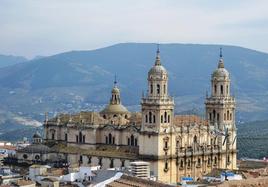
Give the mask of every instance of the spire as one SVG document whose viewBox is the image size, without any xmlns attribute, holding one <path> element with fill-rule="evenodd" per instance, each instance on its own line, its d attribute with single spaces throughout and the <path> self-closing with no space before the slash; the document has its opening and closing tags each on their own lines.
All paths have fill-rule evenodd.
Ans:
<svg viewBox="0 0 268 187">
<path fill-rule="evenodd" d="M 161 65 L 160 59 L 160 55 L 159 44 L 157 44 L 157 51 L 155 63 L 155 66 L 157 66 Z"/>
<path fill-rule="evenodd" d="M 116 87 L 117 83 L 117 77 L 115 73 L 114 82 L 114 87 Z"/>
<path fill-rule="evenodd" d="M 222 48 L 220 48 L 220 57 L 218 65 L 218 68 L 224 68 L 224 64 L 222 52 Z"/>
</svg>

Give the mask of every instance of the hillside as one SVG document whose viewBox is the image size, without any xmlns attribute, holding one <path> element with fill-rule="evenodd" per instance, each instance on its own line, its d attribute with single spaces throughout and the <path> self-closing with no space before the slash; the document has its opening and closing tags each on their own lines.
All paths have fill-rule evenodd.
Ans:
<svg viewBox="0 0 268 187">
<path fill-rule="evenodd" d="M 3 67 L 9 66 L 20 63 L 28 61 L 27 60 L 27 59 L 23 57 L 19 56 L 5 55 L 0 55 L 0 68 Z"/>
<path fill-rule="evenodd" d="M 142 91 L 146 91 L 147 77 L 147 72 L 154 62 L 156 48 L 156 44 L 130 43 L 126 43 L 89 51 L 72 51 L 48 57 L 44 57 L 6 67 L 0 69 L 0 109 L 4 111 L 8 111 L 15 115 L 40 120 L 44 120 L 44 112 L 49 111 L 51 117 L 59 112 L 76 112 L 80 110 L 98 110 L 108 102 L 112 85 L 114 74 L 117 74 L 118 79 L 122 94 L 122 100 L 124 104 L 129 106 L 133 110 L 139 110 L 139 103 Z M 205 93 L 210 88 L 210 76 L 213 70 L 217 67 L 219 52 L 219 48 L 223 46 L 223 52 L 226 68 L 230 71 L 232 80 L 232 92 L 236 96 L 238 105 L 237 120 L 242 121 L 250 121 L 266 119 L 268 115 L 268 108 L 267 110 L 268 99 L 268 54 L 244 48 L 232 46 L 206 45 L 184 44 L 163 44 L 160 46 L 162 63 L 169 72 L 170 82 L 169 88 L 171 95 L 175 97 L 177 113 L 189 113 L 186 111 L 196 111 L 203 114 Z"/>
</svg>

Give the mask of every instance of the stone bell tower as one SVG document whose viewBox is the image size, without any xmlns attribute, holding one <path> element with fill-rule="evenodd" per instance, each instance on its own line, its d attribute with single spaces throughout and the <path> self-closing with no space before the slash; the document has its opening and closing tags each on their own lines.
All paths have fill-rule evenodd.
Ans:
<svg viewBox="0 0 268 187">
<path fill-rule="evenodd" d="M 170 162 L 166 157 L 171 154 L 171 148 L 170 148 L 172 140 L 171 134 L 172 128 L 172 123 L 174 115 L 174 102 L 173 98 L 169 96 L 168 91 L 168 74 L 165 68 L 161 64 L 159 47 L 157 50 L 156 59 L 153 67 L 149 70 L 147 79 L 148 83 L 148 90 L 146 95 L 141 99 L 142 117 L 142 123 L 141 132 L 139 138 L 139 154 L 145 157 L 149 157 L 152 159 L 156 159 L 154 163 L 150 165 L 154 175 L 159 179 L 163 178 L 162 181 L 164 180 L 165 176 L 163 173 L 167 174 L 169 170 Z"/>
<path fill-rule="evenodd" d="M 211 96 L 207 97 L 205 102 L 206 110 L 206 117 L 216 136 L 216 144 L 218 144 L 222 152 L 220 168 L 236 169 L 236 136 L 235 113 L 235 109 L 236 103 L 234 97 L 231 96 L 230 91 L 230 76 L 229 72 L 225 69 L 224 64 L 224 60 L 222 55 L 222 51 L 220 48 L 220 57 L 217 69 L 213 73 L 211 77 Z"/>
</svg>

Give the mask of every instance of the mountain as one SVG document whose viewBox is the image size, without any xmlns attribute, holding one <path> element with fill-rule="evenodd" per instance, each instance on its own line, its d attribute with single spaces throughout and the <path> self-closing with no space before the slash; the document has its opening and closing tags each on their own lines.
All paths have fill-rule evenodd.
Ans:
<svg viewBox="0 0 268 187">
<path fill-rule="evenodd" d="M 19 56 L 5 55 L 0 55 L 0 68 L 12 65 L 19 63 L 25 62 L 28 60 L 24 57 Z"/>
<path fill-rule="evenodd" d="M 117 74 L 119 85 L 121 89 L 123 104 L 127 105 L 133 110 L 139 110 L 139 102 L 143 91 L 145 92 L 147 88 L 147 73 L 154 63 L 156 48 L 156 44 L 144 43 L 123 43 L 99 49 L 87 51 L 72 51 L 55 55 L 54 56 L 44 57 L 2 68 L 0 68 L 0 96 L 1 110 L 10 112 L 15 115 L 26 117 L 30 119 L 35 119 L 40 121 L 44 119 L 44 112 L 48 111 L 51 117 L 60 112 L 76 112 L 82 110 L 100 110 L 109 100 L 111 88 L 113 84 L 114 75 Z M 231 74 L 232 84 L 232 92 L 237 99 L 238 107 L 237 120 L 242 121 L 253 121 L 267 119 L 268 113 L 268 80 L 268 54 L 253 50 L 235 46 L 213 45 L 183 44 L 161 44 L 160 46 L 162 63 L 169 72 L 169 86 L 170 94 L 175 97 L 176 105 L 176 113 L 191 113 L 192 110 L 196 113 L 203 114 L 204 108 L 204 101 L 206 93 L 210 88 L 210 76 L 217 66 L 219 58 L 219 48 L 222 47 L 224 56 L 225 66 Z"/>
</svg>

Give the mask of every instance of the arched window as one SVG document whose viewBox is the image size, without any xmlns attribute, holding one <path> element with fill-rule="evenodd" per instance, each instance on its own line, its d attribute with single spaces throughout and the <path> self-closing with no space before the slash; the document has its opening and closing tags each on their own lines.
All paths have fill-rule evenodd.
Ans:
<svg viewBox="0 0 268 187">
<path fill-rule="evenodd" d="M 163 115 L 161 115 L 161 123 L 163 123 Z"/>
<path fill-rule="evenodd" d="M 216 116 L 216 112 L 217 111 L 213 110 L 213 120 L 215 120 Z"/>
<path fill-rule="evenodd" d="M 115 118 L 118 116 L 115 114 L 112 116 Z"/>
<path fill-rule="evenodd" d="M 212 164 L 211 163 L 211 159 L 209 157 L 208 159 L 208 165 Z"/>
<path fill-rule="evenodd" d="M 221 90 L 221 94 L 223 94 L 223 85 L 220 86 Z"/>
<path fill-rule="evenodd" d="M 109 133 L 108 138 L 108 144 L 112 144 L 112 137 L 111 133 Z"/>
<path fill-rule="evenodd" d="M 217 94 L 217 85 L 215 83 L 214 88 L 214 94 Z"/>
<path fill-rule="evenodd" d="M 85 135 L 83 135 L 83 143 L 85 143 Z"/>
<path fill-rule="evenodd" d="M 168 162 L 166 160 L 165 165 L 164 171 L 167 172 L 168 170 Z"/>
<path fill-rule="evenodd" d="M 80 157 L 79 162 L 82 163 L 83 163 L 83 156 L 81 154 Z"/>
<path fill-rule="evenodd" d="M 217 115 L 217 121 L 220 121 L 220 116 L 218 112 Z"/>
<path fill-rule="evenodd" d="M 150 92 L 152 95 L 153 91 L 153 84 L 151 84 L 150 87 Z"/>
<path fill-rule="evenodd" d="M 183 168 L 184 162 L 183 164 L 183 160 L 181 160 L 180 165 L 181 168 Z"/>
<path fill-rule="evenodd" d="M 180 146 L 180 141 L 178 139 L 176 142 L 176 148 L 179 148 Z"/>
<path fill-rule="evenodd" d="M 224 113 L 224 120 L 226 120 L 226 113 Z"/>
<path fill-rule="evenodd" d="M 229 115 L 229 110 L 227 110 L 227 120 L 229 120 L 229 119 L 230 113 Z"/>
<path fill-rule="evenodd" d="M 68 135 L 69 134 L 65 133 L 65 141 L 68 141 Z"/>
<path fill-rule="evenodd" d="M 157 116 L 153 115 L 153 123 L 156 123 L 156 117 Z"/>
<path fill-rule="evenodd" d="M 209 113 L 209 119 L 212 120 L 212 115 L 213 114 Z"/>
<path fill-rule="evenodd" d="M 79 143 L 82 143 L 82 132 L 79 132 Z"/>
<path fill-rule="evenodd" d="M 103 115 L 103 118 L 106 119 L 106 115 Z"/>
<path fill-rule="evenodd" d="M 214 159 L 214 163 L 216 166 L 217 162 L 217 157 L 215 157 Z"/>
<path fill-rule="evenodd" d="M 55 132 L 52 132 L 51 137 L 52 140 L 56 139 L 55 138 Z"/>
<path fill-rule="evenodd" d="M 232 120 L 232 113 L 230 113 L 230 120 Z"/>
<path fill-rule="evenodd" d="M 39 160 L 40 158 L 39 154 L 38 156 L 37 154 L 35 157 L 35 160 Z"/>
<path fill-rule="evenodd" d="M 138 140 L 139 139 L 135 138 L 135 146 L 138 146 Z"/>
<path fill-rule="evenodd" d="M 125 165 L 125 160 L 122 160 L 121 163 L 121 167 L 124 167 Z"/>
<path fill-rule="evenodd" d="M 201 164 L 201 160 L 202 159 L 198 158 L 198 162 L 197 165 L 200 166 Z"/>
<path fill-rule="evenodd" d="M 168 115 L 168 123 L 170 123 L 170 115 Z"/>
<path fill-rule="evenodd" d="M 145 121 L 147 124 L 148 120 L 148 115 L 146 113 L 145 117 Z"/>
<path fill-rule="evenodd" d="M 131 138 L 131 146 L 134 146 L 134 136 L 132 134 L 130 140 Z"/>
<path fill-rule="evenodd" d="M 164 112 L 164 123 L 167 123 L 167 112 Z"/>
<path fill-rule="evenodd" d="M 161 85 L 157 84 L 157 94 L 160 94 L 160 86 Z"/>
<path fill-rule="evenodd" d="M 112 141 L 113 139 L 112 144 L 115 144 L 115 137 L 114 138 L 113 136 Z"/>
<path fill-rule="evenodd" d="M 193 141 L 195 143 L 197 143 L 197 136 L 195 134 Z"/>
<path fill-rule="evenodd" d="M 149 112 L 149 123 L 152 123 L 152 112 Z"/>
<path fill-rule="evenodd" d="M 226 89 L 226 94 L 229 94 L 229 88 L 227 84 Z"/>
<path fill-rule="evenodd" d="M 163 87 L 164 93 L 165 95 L 166 93 L 166 85 L 164 83 L 164 89 Z"/>
</svg>

